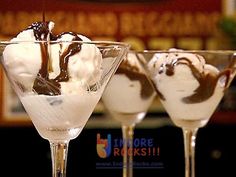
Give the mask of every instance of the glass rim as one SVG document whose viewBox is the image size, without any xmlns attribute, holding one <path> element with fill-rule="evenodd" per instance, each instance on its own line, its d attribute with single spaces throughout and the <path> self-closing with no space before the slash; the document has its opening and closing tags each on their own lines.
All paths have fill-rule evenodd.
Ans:
<svg viewBox="0 0 236 177">
<path fill-rule="evenodd" d="M 48 40 L 13 40 L 15 41 L 11 40 L 0 40 L 0 45 L 8 45 L 12 44 L 27 43 L 25 44 L 29 43 L 33 43 L 37 44 L 42 43 L 48 43 L 52 44 L 57 43 L 72 43 L 89 44 L 104 44 L 117 45 L 127 47 L 129 48 L 131 46 L 130 44 L 125 42 L 109 41 L 99 41 L 93 40 L 95 41 L 80 41 L 76 40 L 72 41 L 68 40 L 60 40 L 62 41 L 56 40 L 52 40 L 46 41 Z"/>
<path fill-rule="evenodd" d="M 235 54 L 236 56 L 236 50 L 227 49 L 223 50 L 225 49 L 201 49 L 197 50 L 187 49 L 168 50 L 156 50 L 150 49 L 152 50 L 144 50 L 140 51 L 130 50 L 132 52 L 139 54 L 148 54 L 165 53 L 170 53 L 168 54 L 175 53 L 189 53 L 202 54 L 200 53 L 205 54 Z"/>
</svg>

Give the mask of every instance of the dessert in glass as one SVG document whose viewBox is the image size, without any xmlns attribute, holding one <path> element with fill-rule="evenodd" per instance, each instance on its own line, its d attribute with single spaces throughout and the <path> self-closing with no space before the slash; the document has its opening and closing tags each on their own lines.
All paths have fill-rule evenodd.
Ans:
<svg viewBox="0 0 236 177">
<path fill-rule="evenodd" d="M 66 177 L 66 168 L 68 148 L 69 142 L 80 134 L 96 105 L 101 97 L 105 87 L 116 70 L 127 52 L 129 45 L 124 43 L 114 42 L 93 42 L 85 36 L 70 32 L 64 32 L 58 35 L 53 35 L 52 30 L 54 22 L 35 22 L 26 29 L 19 33 L 16 37 L 9 41 L 0 41 L 0 55 L 1 63 L 12 86 L 30 117 L 39 134 L 50 142 L 53 172 L 52 177 Z"/>
<path fill-rule="evenodd" d="M 194 51 L 171 49 L 167 51 L 147 51 L 141 52 L 137 55 L 144 60 L 146 59 L 146 64 L 145 66 L 148 71 L 161 102 L 175 125 L 182 128 L 184 140 L 185 158 L 185 177 L 195 177 L 195 142 L 198 129 L 206 125 L 215 110 L 223 97 L 226 90 L 230 85 L 235 75 L 236 59 L 236 55 L 235 51 L 213 51 L 203 50 Z"/>
<path fill-rule="evenodd" d="M 136 124 L 142 121 L 146 114 L 148 109 L 153 101 L 156 95 L 155 91 L 150 79 L 147 76 L 145 69 L 143 68 L 134 51 L 129 51 L 127 55 L 122 62 L 114 75 L 108 84 L 103 94 L 102 99 L 105 107 L 113 118 L 121 123 L 122 130 L 123 144 L 124 155 L 123 156 L 123 177 L 133 177 L 133 157 L 132 153 L 133 143 L 133 138 L 134 128 Z"/>
</svg>

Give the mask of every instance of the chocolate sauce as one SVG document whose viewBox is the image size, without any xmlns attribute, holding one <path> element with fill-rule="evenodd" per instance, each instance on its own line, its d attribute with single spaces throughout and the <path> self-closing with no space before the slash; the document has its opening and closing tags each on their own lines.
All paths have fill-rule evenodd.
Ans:
<svg viewBox="0 0 236 177">
<path fill-rule="evenodd" d="M 189 104 L 198 103 L 202 102 L 210 98 L 214 93 L 214 91 L 218 81 L 221 77 L 225 77 L 225 88 L 228 84 L 231 72 L 231 70 L 227 69 L 219 73 L 218 75 L 210 73 L 205 74 L 204 72 L 200 72 L 192 63 L 188 58 L 176 58 L 178 59 L 172 61 L 171 63 L 165 64 L 166 70 L 165 69 L 165 74 L 169 76 L 173 76 L 175 72 L 175 66 L 182 64 L 183 65 L 187 65 L 190 69 L 194 77 L 199 83 L 199 87 L 193 92 L 195 93 L 191 95 L 183 98 L 182 101 Z M 162 93 L 160 99 L 165 100 L 165 99 Z M 163 68 L 163 65 L 160 67 Z"/>
<path fill-rule="evenodd" d="M 54 80 L 57 82 L 64 82 L 69 80 L 68 67 L 69 57 L 73 56 L 74 55 L 79 52 L 80 52 L 81 48 L 81 44 L 75 43 L 71 43 L 68 47 L 60 56 L 60 60 L 59 64 L 60 68 L 60 73 Z M 63 36 L 61 35 L 69 34 L 73 36 L 74 36 L 73 41 L 82 41 L 78 36 L 76 33 L 70 32 L 64 32 L 57 36 L 57 38 L 61 38 Z"/>
<path fill-rule="evenodd" d="M 47 41 L 47 38 L 50 32 L 49 29 L 48 24 L 49 26 L 49 22 L 36 22 L 32 24 L 31 23 L 31 27 L 30 25 L 26 30 L 28 30 L 32 29 L 34 33 L 35 39 L 40 41 L 44 40 L 42 41 Z"/>
<path fill-rule="evenodd" d="M 127 60 L 123 60 L 116 72 L 116 74 L 125 74 L 129 79 L 133 81 L 136 80 L 140 82 L 141 84 L 141 97 L 142 99 L 146 99 L 150 97 L 153 93 L 154 91 L 153 87 L 148 79 L 146 75 L 140 72 L 138 67 L 131 65 L 130 64 Z"/>
<path fill-rule="evenodd" d="M 63 52 L 59 52 L 60 55 L 59 60 L 60 71 L 59 75 L 55 78 L 53 79 L 49 79 L 50 65 L 50 59 L 49 54 L 48 45 L 54 45 L 49 43 L 52 40 L 56 40 L 62 37 L 63 34 L 69 34 L 75 37 L 73 39 L 72 41 L 81 41 L 77 34 L 70 32 L 66 32 L 62 33 L 57 36 L 53 35 L 50 31 L 48 27 L 49 23 L 47 22 L 36 22 L 31 25 L 28 29 L 32 29 L 34 33 L 36 40 L 40 41 L 40 45 L 41 53 L 42 60 L 41 67 L 34 82 L 33 89 L 33 90 L 39 94 L 50 95 L 59 95 L 61 94 L 60 87 L 61 89 L 60 82 L 65 82 L 69 80 L 68 67 L 69 58 L 79 52 L 80 52 L 81 48 L 81 44 L 77 43 L 71 43 Z M 60 44 L 61 50 L 62 48 L 62 44 Z M 46 38 L 50 37 L 50 39 L 49 40 Z"/>
</svg>

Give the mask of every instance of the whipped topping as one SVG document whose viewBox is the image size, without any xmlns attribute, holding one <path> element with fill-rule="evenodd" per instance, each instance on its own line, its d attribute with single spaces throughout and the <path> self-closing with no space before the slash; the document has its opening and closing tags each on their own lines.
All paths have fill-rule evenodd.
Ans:
<svg viewBox="0 0 236 177">
<path fill-rule="evenodd" d="M 91 86 L 97 83 L 101 76 L 101 71 L 102 55 L 99 50 L 95 45 L 89 44 L 90 45 L 70 42 L 73 41 L 84 41 L 88 42 L 92 41 L 85 36 L 70 32 L 65 32 L 55 36 L 52 32 L 55 23 L 52 22 L 35 22 L 25 30 L 21 32 L 15 38 L 11 39 L 17 43 L 8 45 L 3 52 L 5 65 L 10 73 L 10 76 L 20 84 L 23 90 L 32 91 L 38 94 L 53 95 L 58 95 L 66 93 L 71 93 L 78 92 L 80 89 L 74 89 L 82 86 L 87 87 Z M 43 42 L 36 42 L 38 41 L 45 41 Z M 51 41 L 58 41 L 52 43 Z M 21 42 L 26 41 L 28 42 Z"/>
<path fill-rule="evenodd" d="M 182 101 L 186 103 L 196 103 L 205 101 L 213 95 L 218 83 L 222 86 L 226 86 L 229 79 L 230 72 L 226 70 L 226 71 L 220 73 L 218 69 L 212 65 L 206 64 L 205 59 L 201 56 L 197 54 L 187 53 L 176 53 L 163 53 L 155 54 L 151 61 L 149 62 L 148 67 L 152 76 L 155 81 L 158 92 L 161 99 L 165 100 L 163 93 L 159 90 L 162 90 L 163 82 L 159 86 L 158 83 L 166 81 L 166 83 L 171 82 L 175 82 L 175 87 L 178 87 L 178 90 L 184 92 L 185 97 L 183 95 Z M 219 82 L 221 77 L 223 77 L 226 79 L 221 79 L 225 81 L 225 83 L 221 83 Z"/>
<path fill-rule="evenodd" d="M 187 53 L 172 49 L 170 53 L 159 53 L 155 54 L 148 64 L 148 68 L 150 72 L 152 80 L 155 85 L 156 89 L 161 101 L 169 114 L 174 119 L 208 119 L 211 115 L 220 101 L 224 94 L 224 91 L 228 84 L 230 75 L 230 70 L 225 70 L 220 72 L 217 68 L 209 64 L 207 64 L 204 58 L 198 54 L 191 53 Z"/>
</svg>

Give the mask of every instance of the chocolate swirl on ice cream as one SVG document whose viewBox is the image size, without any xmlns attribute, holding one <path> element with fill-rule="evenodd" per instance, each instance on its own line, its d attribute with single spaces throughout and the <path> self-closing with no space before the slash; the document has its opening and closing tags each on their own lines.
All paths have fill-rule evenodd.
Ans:
<svg viewBox="0 0 236 177">
<path fill-rule="evenodd" d="M 36 22 L 31 25 L 28 29 L 32 29 L 36 40 L 41 41 L 40 44 L 41 53 L 42 61 L 41 67 L 34 82 L 33 89 L 33 90 L 39 94 L 52 95 L 59 95 L 61 94 L 60 87 L 60 82 L 65 82 L 69 80 L 68 67 L 69 58 L 77 53 L 81 51 L 81 45 L 77 43 L 71 43 L 64 51 L 60 52 L 59 60 L 60 71 L 59 75 L 55 78 L 53 79 L 49 79 L 49 73 L 52 67 L 51 66 L 50 57 L 48 47 L 50 41 L 60 39 L 62 35 L 67 34 L 74 36 L 73 40 L 71 41 L 81 41 L 77 34 L 70 32 L 65 32 L 55 36 L 51 33 L 48 26 L 50 24 L 47 22 Z M 60 45 L 61 50 L 62 49 L 62 45 Z"/>
<path fill-rule="evenodd" d="M 221 84 L 223 84 L 225 88 L 228 84 L 231 72 L 231 70 L 225 70 L 217 73 L 215 72 L 210 72 L 210 70 L 205 71 L 207 70 L 200 71 L 193 63 L 193 61 L 188 58 L 184 57 L 179 57 L 181 58 L 175 58 L 170 61 L 172 62 L 162 63 L 159 70 L 159 74 L 165 74 L 170 77 L 174 76 L 175 74 L 175 68 L 179 65 L 184 65 L 188 67 L 190 69 L 193 76 L 198 82 L 199 86 L 195 89 L 193 94 L 189 96 L 185 97 L 182 98 L 182 101 L 189 104 L 198 103 L 205 101 L 211 97 L 214 93 L 217 84 L 220 78 L 221 80 L 221 78 L 225 81 Z M 165 100 L 163 94 L 159 91 L 161 95 L 161 99 Z M 195 56 L 200 60 L 197 55 Z M 206 68 L 203 67 L 205 70 Z"/>
<path fill-rule="evenodd" d="M 154 92 L 152 85 L 151 87 L 151 84 L 147 78 L 147 76 L 143 73 L 140 70 L 137 66 L 133 65 L 130 64 L 128 60 L 123 60 L 118 69 L 116 73 L 117 74 L 125 74 L 130 80 L 134 81 L 136 80 L 140 82 L 141 86 L 141 97 L 144 99 L 146 99 L 153 95 L 153 91 Z"/>
</svg>

